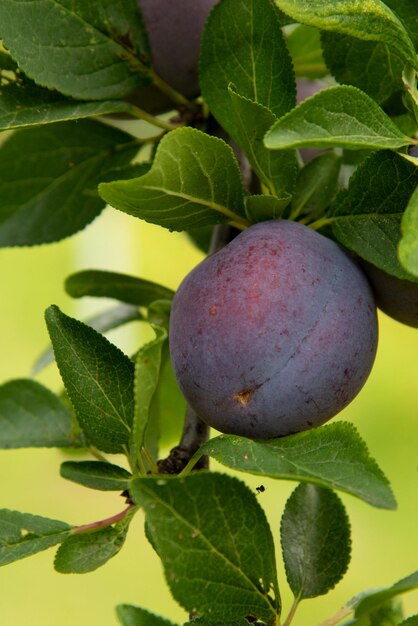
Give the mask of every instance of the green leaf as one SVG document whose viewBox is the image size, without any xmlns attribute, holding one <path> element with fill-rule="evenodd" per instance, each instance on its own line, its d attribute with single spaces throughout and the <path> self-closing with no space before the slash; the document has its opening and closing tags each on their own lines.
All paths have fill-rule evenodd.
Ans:
<svg viewBox="0 0 418 626">
<path fill-rule="evenodd" d="M 147 280 L 124 274 L 107 271 L 97 270 L 84 270 L 71 275 L 66 279 L 65 286 L 66 292 L 71 296 L 75 298 L 86 296 L 113 298 L 124 302 L 143 307 L 147 307 L 152 302 L 159 299 L 166 299 L 171 300 L 174 295 L 172 290 L 156 283 Z"/>
<path fill-rule="evenodd" d="M 310 26 L 302 25 L 298 25 L 287 37 L 287 45 L 291 55 L 296 76 L 311 79 L 321 78 L 329 73 L 323 57 L 320 38 L 320 33 L 318 29 Z"/>
<path fill-rule="evenodd" d="M 135 408 L 130 441 L 130 455 L 133 468 L 139 457 L 144 443 L 146 430 L 150 414 L 150 409 L 153 397 L 158 384 L 161 361 L 162 346 L 167 338 L 167 332 L 163 327 L 153 326 L 156 337 L 151 341 L 139 349 L 135 362 L 135 377 L 134 384 Z"/>
<path fill-rule="evenodd" d="M 133 418 L 134 402 L 134 365 L 128 357 L 101 335 L 88 326 L 64 314 L 54 305 L 46 310 L 46 320 L 59 370 L 71 401 L 75 408 L 80 425 L 90 442 L 103 451 L 116 453 L 124 452 L 129 442 L 130 430 Z"/>
<path fill-rule="evenodd" d="M 1 94 L 0 101 L 0 129 L 7 129 L 52 123 L 56 122 L 115 113 L 129 112 L 131 106 L 128 102 L 113 100 L 90 102 L 77 101 L 63 96 L 58 92 L 43 88 L 38 86 L 21 72 L 10 56 L 2 53 L 0 59 Z"/>
<path fill-rule="evenodd" d="M 351 555 L 350 524 L 344 507 L 338 496 L 331 490 L 308 484 L 300 484 L 287 501 L 281 521 L 281 540 L 287 579 L 294 596 L 299 599 L 311 598 L 325 594 L 335 586 L 347 570 Z"/>
<path fill-rule="evenodd" d="M 231 101 L 228 110 L 232 110 L 235 115 L 234 139 L 245 153 L 260 181 L 273 195 L 279 196 L 293 190 L 295 183 L 297 167 L 296 158 L 294 151 L 274 152 L 267 150 L 263 143 L 263 137 L 272 125 L 277 121 L 277 117 L 267 108 L 236 93 L 231 86 L 228 90 Z"/>
<path fill-rule="evenodd" d="M 7 449 L 29 447 L 78 447 L 84 444 L 74 431 L 71 413 L 64 403 L 54 394 L 50 390 L 38 383 L 29 379 L 19 379 L 10 381 L 0 386 L 0 449 Z"/>
<path fill-rule="evenodd" d="M 224 141 L 191 128 L 180 128 L 165 135 L 159 144 L 153 164 L 148 174 L 133 180 L 108 183 L 99 185 L 99 193 L 107 202 L 116 208 L 137 217 L 173 230 L 184 230 L 228 221 L 245 226 L 249 225 L 243 216 L 244 212 L 243 199 L 244 194 L 238 165 L 232 150 Z"/>
<path fill-rule="evenodd" d="M 403 611 L 401 602 L 397 600 L 391 600 L 367 614 L 359 618 L 355 618 L 344 623 L 344 626 L 399 626 L 403 616 Z"/>
<path fill-rule="evenodd" d="M 124 604 L 118 606 L 116 609 L 117 616 L 122 626 L 175 626 L 173 623 L 163 618 L 153 614 L 137 606 Z"/>
<path fill-rule="evenodd" d="M 399 243 L 398 253 L 399 259 L 406 271 L 418 278 L 418 182 L 417 187 L 411 197 L 401 221 L 401 229 L 402 237 Z"/>
<path fill-rule="evenodd" d="M 278 12 L 271 0 L 223 0 L 214 7 L 208 19 L 202 40 L 200 67 L 200 78 L 202 93 L 216 119 L 243 150 L 261 181 L 273 195 L 280 195 L 284 191 L 292 191 L 295 182 L 296 164 L 294 153 L 273 155 L 267 151 L 262 142 L 264 134 L 278 118 L 294 106 L 296 101 L 294 76 L 290 57 L 282 34 Z"/>
<path fill-rule="evenodd" d="M 278 118 L 293 107 L 296 101 L 296 90 L 292 65 L 282 32 L 278 12 L 271 0 L 223 0 L 215 5 L 208 18 L 202 38 L 200 64 L 199 71 L 202 94 L 214 116 L 235 140 L 236 118 L 231 108 L 228 87 L 232 82 L 235 91 L 243 97 L 268 109 Z"/>
<path fill-rule="evenodd" d="M 278 219 L 282 217 L 285 209 L 289 204 L 292 196 L 284 192 L 280 197 L 263 195 L 255 195 L 247 196 L 245 202 L 247 218 L 253 223 L 274 219 Z"/>
<path fill-rule="evenodd" d="M 61 573 L 76 573 L 81 574 L 93 571 L 104 565 L 108 560 L 116 555 L 121 549 L 125 541 L 130 522 L 134 513 L 133 511 L 124 518 L 113 526 L 109 526 L 98 530 L 74 534 L 67 538 L 59 548 L 56 554 L 54 562 L 54 568 Z"/>
<path fill-rule="evenodd" d="M 128 489 L 131 474 L 123 468 L 109 463 L 97 461 L 66 461 L 61 464 L 60 471 L 60 475 L 64 478 L 90 488 L 105 491 L 123 491 Z"/>
<path fill-rule="evenodd" d="M 186 402 L 184 397 L 180 390 L 175 377 L 169 354 L 169 347 L 168 342 L 164 342 L 162 348 L 160 373 L 157 386 L 152 399 L 150 409 L 149 425 L 145 434 L 145 440 L 146 448 L 157 457 L 158 455 L 158 442 L 162 446 L 171 447 L 180 440 L 181 430 L 186 410 Z"/>
<path fill-rule="evenodd" d="M 265 145 L 271 149 L 284 149 L 304 147 L 340 147 L 348 149 L 368 148 L 373 149 L 397 149 L 413 143 L 411 139 L 401 133 L 399 129 L 371 98 L 355 87 L 349 86 L 338 86 L 322 90 L 299 105 L 275 123 L 265 137 Z"/>
<path fill-rule="evenodd" d="M 272 623 L 280 608 L 272 535 L 264 514 L 254 494 L 241 482 L 229 476 L 204 472 L 199 472 L 184 478 L 141 478 L 133 480 L 130 492 L 134 500 L 144 508 L 150 532 L 164 566 L 167 582 L 175 599 L 189 612 L 205 615 L 209 612 L 211 620 L 233 621 L 248 615 L 253 615 L 266 622 Z M 274 600 L 269 596 L 270 591 L 274 596 Z"/>
<path fill-rule="evenodd" d="M 336 33 L 324 32 L 322 36 L 322 44 L 325 61 L 331 72 L 338 82 L 358 87 L 379 103 L 384 102 L 394 93 L 403 89 L 401 77 L 405 63 L 403 58 L 394 50 L 388 47 L 386 43 L 382 42 L 363 41 L 349 36 Z"/>
<path fill-rule="evenodd" d="M 138 151 L 138 145 L 132 137 L 119 130 L 92 120 L 83 120 L 15 131 L 0 147 L 0 246 L 32 245 L 60 240 L 82 229 L 102 211 L 106 203 L 97 195 L 97 186 L 100 181 L 109 179 L 111 172 L 122 175 L 120 169 L 126 166 Z"/>
<path fill-rule="evenodd" d="M 401 20 L 415 46 L 415 49 L 418 50 L 418 6 L 415 0 L 385 0 L 385 4 L 391 8 L 392 10 Z"/>
<path fill-rule="evenodd" d="M 414 47 L 408 34 L 399 18 L 390 10 L 388 6 L 379 0 L 369 0 L 361 2 L 354 0 L 335 0 L 331 1 L 317 0 L 276 0 L 276 4 L 287 14 L 297 21 L 306 24 L 325 30 L 346 34 L 356 38 L 368 41 L 378 41 L 388 45 L 398 52 L 405 61 L 417 67 L 417 60 Z"/>
<path fill-rule="evenodd" d="M 387 480 L 374 460 L 370 456 L 366 445 L 359 435 L 354 426 L 346 422 L 337 422 L 318 428 L 286 437 L 262 441 L 256 441 L 232 435 L 222 435 L 211 440 L 201 447 L 200 451 L 211 456 L 221 463 L 233 469 L 278 479 L 293 480 L 315 484 L 323 487 L 340 490 L 355 496 L 377 507 L 391 509 L 396 508 L 396 502 Z"/>
<path fill-rule="evenodd" d="M 337 193 L 339 180 L 339 174 L 341 166 L 341 158 L 332 151 L 319 155 L 302 168 L 298 174 L 295 191 L 292 200 L 292 216 L 293 218 L 303 213 L 309 213 L 312 217 L 319 216 L 332 201 Z"/>
<path fill-rule="evenodd" d="M 129 0 L 120 0 L 110 3 L 105 0 L 91 0 L 87 3 L 82 0 L 40 0 L 36 2 L 22 2 L 18 0 L 3 0 L 0 4 L 0 39 L 25 73 L 38 84 L 75 98 L 101 100 L 121 98 L 150 81 L 149 56 L 148 43 L 136 3 Z"/>
<path fill-rule="evenodd" d="M 405 620 L 400 623 L 399 626 L 418 626 L 418 614 L 413 616 L 412 616 Z"/>
<path fill-rule="evenodd" d="M 349 606 L 354 609 L 354 614 L 356 618 L 362 617 L 369 614 L 379 608 L 390 600 L 404 593 L 418 588 L 418 570 L 410 575 L 400 580 L 392 586 L 382 589 L 366 591 L 356 596 L 349 602 Z"/>
<path fill-rule="evenodd" d="M 143 320 L 144 318 L 135 306 L 121 304 L 98 314 L 84 322 L 100 333 L 104 333 L 108 331 L 119 327 L 129 322 Z M 51 347 L 44 351 L 34 364 L 32 371 L 33 375 L 37 374 L 48 365 L 54 361 L 54 353 L 51 345 Z"/>
<path fill-rule="evenodd" d="M 69 534 L 71 530 L 71 526 L 63 522 L 38 516 L 5 509 L 0 509 L 0 565 L 4 565 L 37 553 L 55 545 L 63 541 Z"/>
<path fill-rule="evenodd" d="M 402 215 L 418 183 L 418 168 L 397 154 L 387 151 L 381 151 L 372 155 L 360 165 L 350 180 L 348 190 L 339 194 L 330 213 L 332 217 L 332 232 L 339 242 L 362 258 L 397 278 L 411 280 L 411 275 L 404 270 L 397 257 L 397 248 L 401 237 L 400 226 Z"/>
</svg>

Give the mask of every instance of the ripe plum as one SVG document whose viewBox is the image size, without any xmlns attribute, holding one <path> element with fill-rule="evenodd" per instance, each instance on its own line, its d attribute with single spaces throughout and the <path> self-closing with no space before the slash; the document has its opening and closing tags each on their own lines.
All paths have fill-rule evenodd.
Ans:
<svg viewBox="0 0 418 626">
<path fill-rule="evenodd" d="M 367 379 L 374 360 L 377 344 L 377 319 L 373 296 L 367 280 L 357 264 L 348 257 L 337 244 L 303 225 L 283 219 L 257 223 L 241 233 L 229 244 L 203 261 L 184 279 L 174 298 L 170 326 L 171 355 L 177 380 L 187 400 L 202 419 L 217 430 L 256 439 L 279 437 L 320 425 L 335 415 L 355 397 Z"/>
</svg>

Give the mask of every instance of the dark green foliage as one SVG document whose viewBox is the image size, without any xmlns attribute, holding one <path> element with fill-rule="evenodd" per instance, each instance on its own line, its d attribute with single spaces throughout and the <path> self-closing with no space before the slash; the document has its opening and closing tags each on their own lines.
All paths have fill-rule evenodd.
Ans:
<svg viewBox="0 0 418 626">
<path fill-rule="evenodd" d="M 19 246 L 53 242 L 73 234 L 83 228 L 103 210 L 105 203 L 97 194 L 98 182 L 115 178 L 124 178 L 124 170 L 138 151 L 138 144 L 132 137 L 121 131 L 92 120 L 83 120 L 76 122 L 68 122 L 16 131 L 0 147 L 0 246 Z"/>
<path fill-rule="evenodd" d="M 122 452 L 127 449 L 134 412 L 134 365 L 131 360 L 105 338 L 90 327 L 62 313 L 55 305 L 46 311 L 46 319 L 58 366 L 69 396 L 75 408 L 79 422 L 89 441 L 94 445 L 107 452 Z"/>
<path fill-rule="evenodd" d="M 211 456 L 228 467 L 262 476 L 291 480 L 302 481 L 350 493 L 375 506 L 390 509 L 396 508 L 396 502 L 387 480 L 374 460 L 369 454 L 367 447 L 351 423 L 337 422 L 320 428 L 282 438 L 265 441 L 252 441 L 248 439 L 230 435 L 224 435 L 214 438 L 203 446 L 202 452 Z"/>
<path fill-rule="evenodd" d="M 198 473 L 183 479 L 141 478 L 132 481 L 131 494 L 137 504 L 144 508 L 152 538 L 164 566 L 167 581 L 174 596 L 187 610 L 203 614 L 210 613 L 211 618 L 229 620 L 253 614 L 267 621 L 271 621 L 280 607 L 276 575 L 273 540 L 263 512 L 254 495 L 244 484 L 234 478 L 218 474 Z M 202 571 L 206 582 L 202 586 Z"/>
<path fill-rule="evenodd" d="M 62 477 L 90 488 L 105 491 L 111 490 L 122 491 L 128 489 L 131 475 L 127 470 L 115 465 L 98 461 L 67 461 L 61 464 L 60 473 Z"/>
<path fill-rule="evenodd" d="M 346 571 L 350 560 L 351 545 L 349 521 L 343 505 L 338 496 L 330 490 L 313 485 L 300 484 L 288 499 L 281 521 L 281 540 L 287 578 L 295 598 L 301 599 L 326 594 L 339 581 Z"/>
<path fill-rule="evenodd" d="M 159 299 L 171 299 L 175 293 L 172 290 L 152 282 L 132 276 L 107 271 L 97 270 L 85 270 L 72 275 L 67 278 L 65 285 L 66 290 L 68 294 L 75 298 L 87 296 L 113 298 L 123 302 L 143 307 L 147 307 L 152 302 Z"/>
<path fill-rule="evenodd" d="M 36 382 L 28 379 L 20 379 L 8 382 L 0 387 L 0 448 L 6 449 L 28 447 L 78 447 L 84 445 L 73 416 L 67 406 L 55 395 L 48 389 Z"/>
</svg>

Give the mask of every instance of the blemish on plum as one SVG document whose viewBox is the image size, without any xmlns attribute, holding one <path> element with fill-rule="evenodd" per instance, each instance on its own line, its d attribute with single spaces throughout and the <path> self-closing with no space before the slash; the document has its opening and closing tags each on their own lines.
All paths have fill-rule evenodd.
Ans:
<svg viewBox="0 0 418 626">
<path fill-rule="evenodd" d="M 255 391 L 251 389 L 247 389 L 240 392 L 236 392 L 234 395 L 234 399 L 243 407 L 247 406 L 254 392 Z"/>
<path fill-rule="evenodd" d="M 215 305 L 210 308 L 209 313 L 212 316 L 216 316 L 217 314 L 217 306 Z"/>
</svg>

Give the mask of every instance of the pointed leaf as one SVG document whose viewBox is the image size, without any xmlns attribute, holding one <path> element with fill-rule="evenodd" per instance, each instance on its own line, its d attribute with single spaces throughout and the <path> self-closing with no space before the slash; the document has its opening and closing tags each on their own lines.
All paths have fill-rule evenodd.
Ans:
<svg viewBox="0 0 418 626">
<path fill-rule="evenodd" d="M 230 87 L 228 91 L 231 101 L 229 108 L 235 115 L 235 122 L 234 139 L 245 153 L 260 181 L 274 195 L 278 196 L 293 190 L 295 183 L 297 167 L 296 158 L 294 151 L 282 151 L 274 152 L 266 148 L 263 143 L 263 136 L 277 120 L 276 116 L 268 109 L 236 93 L 235 88 Z"/>
<path fill-rule="evenodd" d="M 90 102 L 77 101 L 66 97 L 58 92 L 43 88 L 38 86 L 19 71 L 17 66 L 9 55 L 2 53 L 0 57 L 0 76 L 2 80 L 1 86 L 0 109 L 0 129 L 8 129 L 43 124 L 114 113 L 129 112 L 131 106 L 128 102 L 113 100 Z"/>
<path fill-rule="evenodd" d="M 126 166 L 138 152 L 138 144 L 131 136 L 119 130 L 92 120 L 83 120 L 15 131 L 0 147 L 0 246 L 32 245 L 60 240 L 82 229 L 102 211 L 106 203 L 97 195 L 97 186 L 100 181 L 108 179 L 113 169 L 117 176 L 124 176 L 120 169 Z"/>
<path fill-rule="evenodd" d="M 417 186 L 410 199 L 401 222 L 401 229 L 402 237 L 399 243 L 398 253 L 399 259 L 406 271 L 418 278 L 418 181 Z"/>
<path fill-rule="evenodd" d="M 294 596 L 301 599 L 310 598 L 325 594 L 335 586 L 347 570 L 351 555 L 350 524 L 344 507 L 338 496 L 331 490 L 308 484 L 300 484 L 288 499 L 281 521 L 281 539 L 287 579 Z"/>
<path fill-rule="evenodd" d="M 265 137 L 265 145 L 271 149 L 284 149 L 304 147 L 340 147 L 348 149 L 368 148 L 373 149 L 397 149 L 415 142 L 411 139 L 405 136 L 376 103 L 368 96 L 357 88 L 349 86 L 338 86 L 322 90 L 306 100 L 275 123 Z"/>
<path fill-rule="evenodd" d="M 81 574 L 93 571 L 104 565 L 108 560 L 116 555 L 121 549 L 125 541 L 130 522 L 133 516 L 133 512 L 113 526 L 109 526 L 95 531 L 85 532 L 72 535 L 65 540 L 59 548 L 56 554 L 54 562 L 54 568 L 61 573 L 76 573 Z"/>
<path fill-rule="evenodd" d="M 408 32 L 411 39 L 415 46 L 415 49 L 418 50 L 418 6 L 415 0 L 385 0 L 385 4 L 391 8 L 393 12 L 397 15 Z"/>
<path fill-rule="evenodd" d="M 354 426 L 346 422 L 336 423 L 286 437 L 262 441 L 255 441 L 233 435 L 222 435 L 211 440 L 201 447 L 200 451 L 211 456 L 221 463 L 236 470 L 274 478 L 305 482 L 343 491 L 360 498 L 374 506 L 390 509 L 396 508 L 396 503 L 388 482 L 376 463 L 370 456 L 366 445 L 359 435 Z"/>
<path fill-rule="evenodd" d="M 387 5 L 379 0 L 369 0 L 365 2 L 359 2 L 355 0 L 335 0 L 331 1 L 317 0 L 276 0 L 276 3 L 282 11 L 297 21 L 306 24 L 325 30 L 346 34 L 364 40 L 382 42 L 394 48 L 406 61 L 417 67 L 417 60 L 414 48 L 407 31 L 397 16 L 391 11 Z"/>
<path fill-rule="evenodd" d="M 418 588 L 418 571 L 417 571 L 399 581 L 392 586 L 382 589 L 366 591 L 356 596 L 349 602 L 349 606 L 355 610 L 355 617 L 358 618 L 368 614 L 386 603 L 390 600 L 404 593 Z"/>
<path fill-rule="evenodd" d="M 362 258 L 397 278 L 411 280 L 411 275 L 407 273 L 400 263 L 397 254 L 398 244 L 401 238 L 400 225 L 403 213 L 418 183 L 418 168 L 397 154 L 387 151 L 381 151 L 372 155 L 360 165 L 350 180 L 348 190 L 339 194 L 330 213 L 332 217 L 332 232 L 339 242 Z"/>
<path fill-rule="evenodd" d="M 232 82 L 235 91 L 243 97 L 270 110 L 278 118 L 295 105 L 296 90 L 291 60 L 285 43 L 277 10 L 271 0 L 223 0 L 214 6 L 207 21 L 202 39 L 199 71 L 202 94 L 215 118 L 235 140 L 236 119 L 230 105 L 228 87 Z"/>
<path fill-rule="evenodd" d="M 145 433 L 145 447 L 153 454 L 154 458 L 158 458 L 159 444 L 162 447 L 171 447 L 179 441 L 182 427 L 186 410 L 186 401 L 177 384 L 169 354 L 169 347 L 168 342 L 164 342 L 162 347 L 160 373 L 157 386 L 151 401 L 150 412 L 148 426 Z"/>
<path fill-rule="evenodd" d="M 289 204 L 292 196 L 284 192 L 280 197 L 263 195 L 255 195 L 247 196 L 245 203 L 247 218 L 253 223 L 274 219 L 278 219 L 282 217 L 284 211 Z"/>
<path fill-rule="evenodd" d="M 163 618 L 153 614 L 148 611 L 137 606 L 124 604 L 118 606 L 116 609 L 117 616 L 122 626 L 175 626 L 173 623 Z"/>
<path fill-rule="evenodd" d="M 104 100 L 123 97 L 150 80 L 148 43 L 136 3 L 126 0 L 119 0 L 115 3 L 110 4 L 104 0 L 91 0 L 87 3 L 82 0 L 40 0 L 36 2 L 22 2 L 18 0 L 3 0 L 0 4 L 0 39 L 25 73 L 38 84 L 75 98 Z"/>
<path fill-rule="evenodd" d="M 232 621 L 247 615 L 253 615 L 269 623 L 273 621 L 278 612 L 280 603 L 277 587 L 273 540 L 264 514 L 254 494 L 241 482 L 234 478 L 224 475 L 199 472 L 184 478 L 146 478 L 134 479 L 130 491 L 131 495 L 145 510 L 147 523 L 158 553 L 163 563 L 167 580 L 174 597 L 187 610 L 199 614 L 210 613 L 211 618 Z M 274 594 L 274 601 L 268 594 Z"/>
<path fill-rule="evenodd" d="M 86 296 L 113 298 L 121 301 L 139 306 L 146 307 L 152 302 L 159 299 L 166 299 L 171 300 L 175 293 L 172 290 L 156 283 L 147 280 L 124 274 L 107 271 L 97 270 L 84 270 L 71 275 L 66 279 L 65 288 L 68 294 L 75 298 Z"/>
<path fill-rule="evenodd" d="M 351 85 L 359 88 L 379 103 L 385 102 L 394 92 L 402 91 L 402 72 L 406 62 L 394 49 L 388 47 L 384 42 L 365 41 L 337 33 L 323 32 L 321 39 L 325 61 L 331 72 L 339 83 Z"/>
<path fill-rule="evenodd" d="M 135 408 L 130 443 L 130 452 L 132 464 L 134 467 L 144 444 L 145 434 L 150 414 L 150 409 L 153 397 L 158 384 L 161 362 L 161 358 L 162 346 L 167 338 L 167 332 L 163 327 L 154 326 L 156 337 L 150 342 L 140 348 L 136 357 L 135 366 L 135 381 L 134 385 L 135 401 Z"/>
<path fill-rule="evenodd" d="M 121 304 L 96 315 L 84 322 L 100 333 L 105 333 L 110 330 L 117 328 L 129 322 L 143 320 L 144 318 L 135 306 Z M 33 366 L 32 373 L 34 376 L 55 360 L 54 353 L 51 346 L 40 355 Z"/>
<path fill-rule="evenodd" d="M 0 509 L 0 565 L 4 565 L 37 553 L 55 545 L 63 541 L 69 534 L 71 530 L 71 526 L 63 522 L 38 516 L 5 509 Z"/>
<path fill-rule="evenodd" d="M 358 618 L 354 618 L 343 624 L 343 626 L 400 626 L 400 622 L 402 621 L 404 615 L 401 601 L 394 599 L 395 600 L 390 600 L 369 613 Z"/>
<path fill-rule="evenodd" d="M 93 445 L 107 452 L 124 452 L 128 444 L 133 415 L 134 395 L 133 388 L 134 366 L 128 357 L 101 335 L 86 325 L 64 314 L 55 305 L 46 310 L 46 319 L 58 366 L 70 399 L 75 408 L 81 427 Z"/>
<path fill-rule="evenodd" d="M 173 230 L 186 230 L 192 228 L 230 221 L 244 226 L 249 225 L 243 217 L 243 189 L 238 165 L 231 148 L 223 141 L 192 128 L 181 128 L 166 134 L 159 144 L 153 164 L 148 174 L 136 179 L 102 184 L 98 187 L 100 195 L 112 206 L 129 214 Z"/>
<path fill-rule="evenodd" d="M 308 213 L 313 216 L 321 214 L 326 207 L 330 205 L 338 190 L 339 174 L 341 167 L 341 158 L 332 151 L 318 156 L 308 163 L 299 171 L 295 191 L 292 200 L 292 217 L 298 216 L 302 213 Z"/>
<path fill-rule="evenodd" d="M 130 479 L 132 475 L 128 471 L 121 467 L 108 463 L 97 461 L 66 461 L 61 464 L 60 473 L 62 477 L 90 488 L 105 491 L 113 491 L 111 490 L 122 491 L 128 489 Z"/>
<path fill-rule="evenodd" d="M 38 383 L 29 379 L 20 379 L 11 381 L 0 386 L 0 448 L 5 449 L 28 447 L 78 447 L 83 445 L 83 441 L 74 430 L 74 426 L 71 414 L 66 405 L 54 394 L 50 390 Z"/>
</svg>

